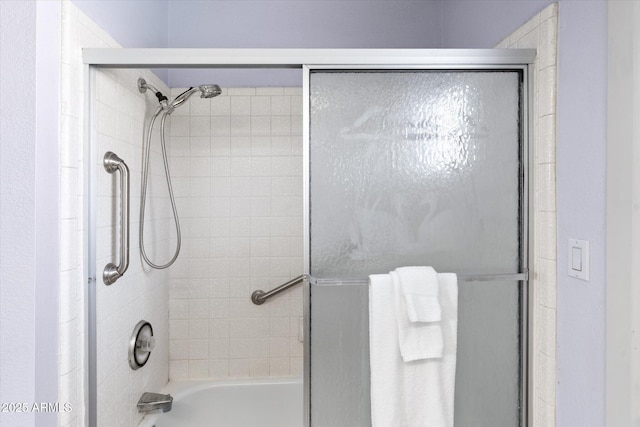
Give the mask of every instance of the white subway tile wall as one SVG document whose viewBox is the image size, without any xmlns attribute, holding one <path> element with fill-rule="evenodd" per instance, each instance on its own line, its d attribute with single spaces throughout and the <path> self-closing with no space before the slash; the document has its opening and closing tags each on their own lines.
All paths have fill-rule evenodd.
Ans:
<svg viewBox="0 0 640 427">
<path fill-rule="evenodd" d="M 59 370 L 59 401 L 71 404 L 74 410 L 59 413 L 58 424 L 62 427 L 82 425 L 85 415 L 84 401 L 85 389 L 84 377 L 86 370 L 83 350 L 86 345 L 86 330 L 84 324 L 84 308 L 86 303 L 85 286 L 87 274 L 83 269 L 82 249 L 86 238 L 86 231 L 83 226 L 84 220 L 83 206 L 84 196 L 83 141 L 82 137 L 84 86 L 82 81 L 81 46 L 104 46 L 107 42 L 100 40 L 100 36 L 91 31 L 85 18 L 81 18 L 78 9 L 67 1 L 62 1 L 61 63 L 60 150 L 59 154 L 61 167 L 60 180 L 60 248 L 61 254 L 59 307 L 60 311 L 59 326 L 60 333 L 58 358 Z"/>
<path fill-rule="evenodd" d="M 249 297 L 255 289 L 268 290 L 302 273 L 302 88 L 270 88 L 223 88 L 221 96 L 205 100 L 195 95 L 172 114 L 170 146 L 171 172 L 183 227 L 183 251 L 175 267 L 170 270 L 170 377 L 174 379 L 302 376 L 303 346 L 298 340 L 298 320 L 302 315 L 302 289 L 293 289 L 260 306 L 254 306 Z M 172 89 L 173 97 L 186 89 Z"/>
<path fill-rule="evenodd" d="M 98 426 L 136 426 L 143 417 L 137 412 L 135 404 L 144 391 L 159 391 L 168 381 L 168 273 L 148 270 L 141 265 L 138 248 L 138 217 L 143 126 L 144 114 L 148 114 L 153 105 L 145 105 L 145 95 L 139 93 L 136 86 L 137 76 L 142 76 L 162 90 L 168 91 L 165 85 L 147 70 L 103 70 L 96 73 L 96 100 L 92 106 L 95 122 L 91 142 L 97 146 L 95 162 L 98 180 L 97 191 L 97 284 L 97 324 Z M 83 252 L 86 246 L 84 176 L 84 112 L 83 106 L 86 83 L 83 78 L 81 52 L 82 47 L 120 47 L 115 41 L 69 1 L 65 0 L 62 4 L 61 128 L 60 132 L 61 192 L 61 263 L 60 280 L 59 401 L 72 404 L 73 411 L 59 413 L 60 427 L 85 425 L 85 387 L 87 333 L 85 314 L 87 299 Z M 127 162 L 131 172 L 131 207 L 130 266 L 124 277 L 110 287 L 104 285 L 100 277 L 102 269 L 107 262 L 117 261 L 118 206 L 119 178 L 106 173 L 100 163 L 106 150 L 114 151 Z M 138 321 L 144 319 L 152 323 L 158 344 L 145 368 L 134 372 L 128 366 L 127 345 L 131 332 Z M 149 246 L 157 245 L 161 253 L 151 250 L 152 255 L 166 255 L 169 224 L 166 209 L 162 203 L 166 196 L 152 197 L 149 209 L 155 219 L 147 221 Z M 154 176 L 153 181 L 155 192 L 159 186 Z M 156 158 L 160 149 L 155 147 Z"/>
<path fill-rule="evenodd" d="M 96 284 L 98 419 L 98 425 L 137 425 L 143 417 L 136 409 L 136 403 L 144 392 L 161 390 L 168 380 L 168 338 L 169 334 L 168 313 L 169 275 L 168 270 L 154 270 L 143 264 L 140 254 L 138 236 L 144 127 L 158 104 L 152 94 L 142 95 L 137 88 L 137 78 L 142 77 L 163 92 L 168 93 L 169 88 L 149 70 L 129 70 L 105 69 L 96 71 L 96 100 L 93 106 L 97 118 L 95 140 L 98 148 L 96 152 L 97 196 L 97 233 L 96 252 L 98 276 L 108 262 L 117 262 L 120 251 L 119 242 L 119 184 L 121 177 L 108 174 L 101 165 L 104 152 L 113 151 L 127 163 L 130 173 L 130 265 L 124 276 L 111 286 L 104 285 L 100 279 Z M 171 258 L 176 242 L 170 207 L 165 187 L 158 128 L 153 133 L 145 225 L 145 246 L 149 257 L 157 263 L 163 263 Z M 145 367 L 134 372 L 129 366 L 127 348 L 134 327 L 141 319 L 152 323 L 156 345 Z"/>
<path fill-rule="evenodd" d="M 556 158 L 556 108 L 558 3 L 546 8 L 501 42 L 497 47 L 504 48 L 537 48 L 537 56 L 533 69 L 534 92 L 533 113 L 534 120 L 533 139 L 534 148 L 533 171 L 534 192 L 533 196 L 534 210 L 533 218 L 535 241 L 530 285 L 533 287 L 532 340 L 534 344 L 531 376 L 533 409 L 532 417 L 534 426 L 556 426 L 556 323 L 557 271 Z"/>
</svg>

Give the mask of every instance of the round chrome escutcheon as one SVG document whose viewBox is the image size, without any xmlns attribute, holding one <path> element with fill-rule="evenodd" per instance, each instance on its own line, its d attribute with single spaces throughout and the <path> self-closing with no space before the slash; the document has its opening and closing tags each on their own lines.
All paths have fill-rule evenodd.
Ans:
<svg viewBox="0 0 640 427">
<path fill-rule="evenodd" d="M 133 370 L 137 370 L 146 364 L 155 345 L 155 339 L 153 335 L 153 329 L 150 323 L 142 319 L 135 327 L 131 336 L 129 347 L 129 362 L 130 366 Z"/>
</svg>

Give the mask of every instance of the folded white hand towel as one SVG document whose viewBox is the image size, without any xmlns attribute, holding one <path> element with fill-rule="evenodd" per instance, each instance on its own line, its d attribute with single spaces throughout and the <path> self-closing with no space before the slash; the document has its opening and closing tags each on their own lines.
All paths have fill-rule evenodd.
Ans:
<svg viewBox="0 0 640 427">
<path fill-rule="evenodd" d="M 441 328 L 444 345 L 442 357 L 404 362 L 396 345 L 399 339 L 399 330 L 394 299 L 401 295 L 396 290 L 390 275 L 370 275 L 370 291 L 369 296 L 371 387 L 372 427 L 453 427 L 457 339 L 457 278 L 455 274 L 438 274 L 438 283 L 442 313 Z"/>
<path fill-rule="evenodd" d="M 398 268 L 391 274 L 397 284 L 399 284 L 406 301 L 406 307 L 408 318 L 410 322 L 436 322 L 441 320 L 441 309 L 439 299 L 439 295 L 437 275 L 436 271 L 432 267 L 424 266 L 419 267 L 404 267 Z"/>
<path fill-rule="evenodd" d="M 398 342 L 402 359 L 406 362 L 410 362 L 422 359 L 441 358 L 443 354 L 443 337 L 440 322 L 411 322 L 408 316 L 408 310 L 405 296 L 403 294 L 402 280 L 397 273 L 393 271 L 389 273 L 393 280 L 396 317 L 398 332 Z M 440 306 L 438 303 L 438 320 L 440 320 Z M 436 287 L 438 282 L 436 277 Z"/>
</svg>

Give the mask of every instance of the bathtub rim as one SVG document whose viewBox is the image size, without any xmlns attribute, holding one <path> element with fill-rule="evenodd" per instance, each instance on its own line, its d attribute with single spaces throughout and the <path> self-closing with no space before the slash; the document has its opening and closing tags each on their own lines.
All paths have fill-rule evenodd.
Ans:
<svg viewBox="0 0 640 427">
<path fill-rule="evenodd" d="M 170 393 L 176 401 L 185 396 L 193 393 L 211 388 L 229 386 L 271 385 L 282 384 L 299 384 L 301 387 L 303 382 L 302 377 L 271 378 L 265 377 L 258 378 L 246 378 L 224 379 L 199 379 L 177 380 L 170 380 L 162 389 L 161 393 Z"/>
<path fill-rule="evenodd" d="M 277 385 L 288 384 L 299 385 L 302 393 L 303 381 L 303 377 L 289 377 L 279 378 L 257 377 L 255 378 L 212 379 L 205 379 L 171 380 L 161 389 L 160 393 L 172 394 L 174 401 L 179 401 L 195 393 L 213 388 L 220 388 L 228 386 Z M 147 412 L 136 427 L 147 427 L 152 425 L 162 413 L 160 410 Z"/>
</svg>

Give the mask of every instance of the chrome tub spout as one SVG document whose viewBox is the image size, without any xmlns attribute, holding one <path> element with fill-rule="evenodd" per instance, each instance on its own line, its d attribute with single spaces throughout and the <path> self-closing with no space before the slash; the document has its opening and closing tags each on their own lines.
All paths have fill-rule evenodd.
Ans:
<svg viewBox="0 0 640 427">
<path fill-rule="evenodd" d="M 173 397 L 168 394 L 162 394 L 145 392 L 142 396 L 137 403 L 137 408 L 139 413 L 144 413 L 160 409 L 164 412 L 169 412 L 172 408 Z"/>
</svg>

